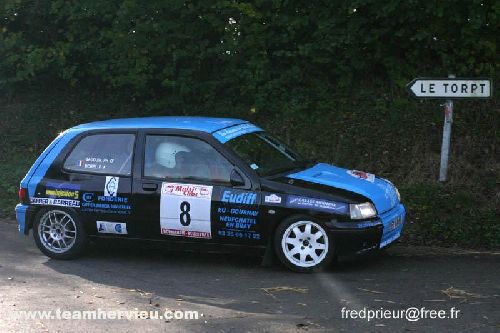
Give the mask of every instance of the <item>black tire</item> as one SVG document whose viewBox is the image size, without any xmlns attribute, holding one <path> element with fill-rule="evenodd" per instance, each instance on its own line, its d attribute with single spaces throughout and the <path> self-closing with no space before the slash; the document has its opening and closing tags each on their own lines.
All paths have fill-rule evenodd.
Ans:
<svg viewBox="0 0 500 333">
<path fill-rule="evenodd" d="M 86 248 L 88 241 L 86 233 L 82 223 L 78 215 L 74 210 L 68 209 L 63 209 L 59 207 L 52 207 L 50 208 L 43 208 L 35 216 L 33 224 L 33 234 L 35 242 L 40 251 L 50 258 L 64 260 L 77 258 L 77 257 L 81 256 Z M 47 238 L 53 239 L 41 232 L 42 227 L 46 225 L 43 221 L 47 218 L 47 214 L 51 215 L 53 221 L 54 214 L 58 214 L 56 218 L 65 214 L 71 218 L 73 223 L 71 227 L 67 225 L 61 229 L 67 228 L 67 235 L 69 235 L 72 230 L 76 231 L 74 239 L 65 251 L 59 250 L 54 246 L 54 249 L 51 249 L 50 242 Z M 65 236 L 64 241 L 70 243 Z M 62 222 L 67 221 L 67 217 Z M 41 223 L 44 223 L 41 228 Z"/>
<path fill-rule="evenodd" d="M 296 272 L 307 273 L 318 271 L 330 264 L 335 257 L 333 239 L 327 230 L 326 226 L 321 222 L 307 216 L 294 216 L 284 220 L 277 228 L 274 237 L 274 247 L 277 256 L 284 266 L 291 270 Z M 288 229 L 293 227 L 299 227 L 299 231 L 303 232 L 303 238 L 297 237 L 293 231 Z M 290 240 L 298 238 L 297 244 L 301 244 L 298 247 L 287 243 L 284 238 Z M 316 240 L 311 240 L 319 232 L 322 236 Z M 293 255 L 290 255 L 296 247 L 301 251 Z M 311 225 L 309 234 L 305 228 L 307 224 Z M 316 261 L 313 257 L 312 250 L 318 259 Z M 323 254 L 322 249 L 318 248 L 321 246 L 327 252 Z M 305 259 L 301 261 L 303 255 Z M 303 229 L 300 228 L 303 223 Z M 312 237 L 308 237 L 313 233 Z M 293 234 L 295 237 L 291 237 Z M 309 263 L 307 262 L 309 257 Z"/>
</svg>

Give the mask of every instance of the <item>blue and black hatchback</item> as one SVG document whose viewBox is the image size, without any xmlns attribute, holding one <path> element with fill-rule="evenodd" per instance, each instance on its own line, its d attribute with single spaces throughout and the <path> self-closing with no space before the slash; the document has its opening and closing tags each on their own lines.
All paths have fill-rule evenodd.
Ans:
<svg viewBox="0 0 500 333">
<path fill-rule="evenodd" d="M 26 234 L 32 229 L 36 244 L 50 258 L 69 259 L 82 254 L 89 238 L 106 237 L 217 245 L 239 245 L 262 248 L 275 253 L 284 265 L 296 271 L 310 271 L 328 264 L 334 256 L 359 253 L 382 248 L 399 238 L 404 224 L 405 211 L 396 188 L 388 181 L 360 171 L 349 170 L 326 164 L 306 161 L 282 142 L 256 126 L 244 120 L 196 117 L 153 117 L 110 120 L 79 125 L 60 134 L 39 157 L 21 182 L 19 193 L 21 203 L 15 208 L 20 232 Z"/>
</svg>

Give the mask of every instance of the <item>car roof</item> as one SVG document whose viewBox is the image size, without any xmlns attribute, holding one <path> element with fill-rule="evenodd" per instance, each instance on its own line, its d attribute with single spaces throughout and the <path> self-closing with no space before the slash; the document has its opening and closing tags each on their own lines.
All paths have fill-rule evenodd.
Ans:
<svg viewBox="0 0 500 333">
<path fill-rule="evenodd" d="M 212 133 L 221 129 L 240 124 L 248 123 L 248 121 L 239 119 L 227 118 L 203 117 L 173 116 L 161 116 L 159 117 L 125 118 L 100 121 L 82 124 L 74 127 L 70 130 L 84 131 L 98 129 L 131 129 L 140 128 L 163 129 L 180 129 L 204 131 L 205 132 Z"/>
</svg>

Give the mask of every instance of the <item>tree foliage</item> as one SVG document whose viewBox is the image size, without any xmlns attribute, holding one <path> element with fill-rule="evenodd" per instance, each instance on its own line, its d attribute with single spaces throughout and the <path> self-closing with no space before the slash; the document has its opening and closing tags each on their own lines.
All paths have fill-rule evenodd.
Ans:
<svg viewBox="0 0 500 333">
<path fill-rule="evenodd" d="M 4 0 L 0 10 L 0 83 L 4 88 L 20 82 L 47 84 L 61 80 L 74 86 L 119 91 L 131 96 L 148 100 L 153 108 L 170 107 L 182 112 L 188 109 L 207 110 L 231 109 L 300 114 L 303 110 L 327 110 L 332 108 L 328 101 L 339 94 L 349 94 L 355 86 L 392 81 L 399 89 L 415 75 L 443 75 L 454 73 L 460 76 L 494 76 L 498 67 L 497 50 L 500 4 L 496 1 L 453 1 L 393 0 L 380 2 L 375 0 L 338 1 L 262 0 L 253 1 L 215 0 L 150 0 Z"/>
</svg>

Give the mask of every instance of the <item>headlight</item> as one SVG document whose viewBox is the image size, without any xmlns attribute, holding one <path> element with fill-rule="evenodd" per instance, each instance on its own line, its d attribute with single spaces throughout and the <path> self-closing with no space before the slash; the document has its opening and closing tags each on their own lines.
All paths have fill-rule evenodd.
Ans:
<svg viewBox="0 0 500 333">
<path fill-rule="evenodd" d="M 366 202 L 367 203 L 355 204 L 350 204 L 350 215 L 351 219 L 363 219 L 375 217 L 377 214 L 376 210 L 372 203 Z"/>
<path fill-rule="evenodd" d="M 401 198 L 399 190 L 394 186 L 394 188 L 396 192 L 398 199 L 399 202 L 401 202 Z"/>
</svg>

